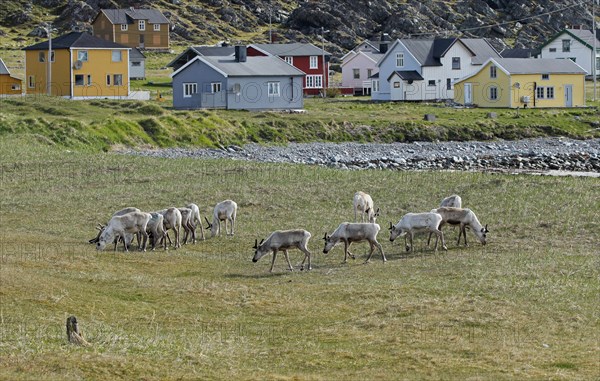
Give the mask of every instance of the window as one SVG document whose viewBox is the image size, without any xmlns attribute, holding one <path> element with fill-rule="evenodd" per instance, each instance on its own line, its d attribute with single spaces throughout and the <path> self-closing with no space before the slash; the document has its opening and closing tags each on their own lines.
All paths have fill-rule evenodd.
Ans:
<svg viewBox="0 0 600 381">
<path fill-rule="evenodd" d="M 460 70 L 461 68 L 461 66 L 460 57 L 452 57 L 452 69 L 455 70 Z"/>
<path fill-rule="evenodd" d="M 396 66 L 399 67 L 403 67 L 404 65 L 404 53 L 402 52 L 396 54 Z"/>
<path fill-rule="evenodd" d="M 452 90 L 452 80 L 449 78 L 447 78 L 446 85 L 447 90 Z"/>
<path fill-rule="evenodd" d="M 87 77 L 87 86 L 91 86 L 92 84 L 92 78 L 90 74 L 88 74 Z"/>
<path fill-rule="evenodd" d="M 556 48 L 549 48 L 549 52 L 553 53 L 556 52 Z"/>
<path fill-rule="evenodd" d="M 79 50 L 77 53 L 77 60 L 84 62 L 87 62 L 88 60 L 88 51 L 86 50 Z"/>
<path fill-rule="evenodd" d="M 490 68 L 490 78 L 497 78 L 497 67 L 495 65 L 491 65 Z"/>
<path fill-rule="evenodd" d="M 549 99 L 554 99 L 554 87 L 546 87 L 546 98 Z"/>
<path fill-rule="evenodd" d="M 82 74 L 76 74 L 75 77 L 75 86 L 84 86 L 84 75 Z"/>
<path fill-rule="evenodd" d="M 132 67 L 139 67 L 141 66 L 141 62 L 137 61 L 132 61 L 131 64 Z"/>
<path fill-rule="evenodd" d="M 291 56 L 287 56 L 285 57 L 284 58 L 285 62 L 291 65 L 293 65 L 293 57 Z"/>
<path fill-rule="evenodd" d="M 39 58 L 39 62 L 44 62 L 46 61 L 45 57 L 45 53 L 44 51 L 40 51 L 38 57 Z"/>
<path fill-rule="evenodd" d="M 356 79 L 360 79 L 360 69 L 356 68 L 354 69 L 353 70 L 353 78 Z"/>
<path fill-rule="evenodd" d="M 144 34 L 140 34 L 139 37 L 139 42 L 142 47 L 145 42 L 145 36 Z"/>
<path fill-rule="evenodd" d="M 489 96 L 490 100 L 497 100 L 498 98 L 498 88 L 494 86 L 491 86 L 489 90 Z"/>
<path fill-rule="evenodd" d="M 600 71 L 600 57 L 596 57 L 596 68 L 597 72 Z"/>
<path fill-rule="evenodd" d="M 128 29 L 128 24 L 121 24 L 120 27 L 121 31 L 127 31 Z"/>
<path fill-rule="evenodd" d="M 122 60 L 122 51 L 120 50 L 113 50 L 112 53 L 112 62 L 121 62 Z"/>
<path fill-rule="evenodd" d="M 215 82 L 211 83 L 211 93 L 216 93 L 221 91 L 221 82 Z"/>
<path fill-rule="evenodd" d="M 123 84 L 122 78 L 122 74 L 115 74 L 113 78 L 113 85 L 116 86 L 122 86 Z"/>
<path fill-rule="evenodd" d="M 322 88 L 322 75 L 307 75 L 306 78 L 306 88 Z"/>
<path fill-rule="evenodd" d="M 566 39 L 567 40 L 562 40 L 562 51 L 565 52 L 570 52 L 570 40 Z"/>
<path fill-rule="evenodd" d="M 549 79 L 549 74 L 542 74 L 541 76 L 542 80 L 549 80 L 550 78 Z"/>
<path fill-rule="evenodd" d="M 372 83 L 372 91 L 377 92 L 379 92 L 379 80 L 373 80 Z"/>
<path fill-rule="evenodd" d="M 111 76 L 112 75 L 108 74 L 106 76 L 106 85 L 109 86 L 111 85 Z"/>
<path fill-rule="evenodd" d="M 393 83 L 393 87 L 396 88 L 400 88 L 400 82 L 398 81 L 394 81 Z"/>
<path fill-rule="evenodd" d="M 184 98 L 188 98 L 192 97 L 192 95 L 197 93 L 197 84 L 195 83 L 183 83 L 183 96 Z"/>
<path fill-rule="evenodd" d="M 310 56 L 310 69 L 317 69 L 318 67 L 318 57 L 316 56 Z"/>
<path fill-rule="evenodd" d="M 138 25 L 138 29 L 141 31 L 145 31 L 145 20 L 139 20 Z"/>
<path fill-rule="evenodd" d="M 161 29 L 161 25 L 159 24 L 153 24 L 153 30 L 156 31 L 160 31 Z"/>
<path fill-rule="evenodd" d="M 33 76 L 29 76 L 28 79 L 28 87 L 30 88 L 34 88 L 35 86 L 35 77 Z"/>
<path fill-rule="evenodd" d="M 428 86 L 435 86 L 436 84 L 435 85 L 435 80 L 429 80 L 428 82 Z"/>
<path fill-rule="evenodd" d="M 268 96 L 279 96 L 280 94 L 280 82 L 268 82 Z"/>
<path fill-rule="evenodd" d="M 20 90 L 21 88 L 20 84 L 11 84 L 11 90 Z"/>
<path fill-rule="evenodd" d="M 544 99 L 545 88 L 543 87 L 537 87 L 536 90 L 536 98 L 539 99 Z"/>
<path fill-rule="evenodd" d="M 372 75 L 372 69 L 367 69 L 367 78 L 370 78 Z"/>
</svg>

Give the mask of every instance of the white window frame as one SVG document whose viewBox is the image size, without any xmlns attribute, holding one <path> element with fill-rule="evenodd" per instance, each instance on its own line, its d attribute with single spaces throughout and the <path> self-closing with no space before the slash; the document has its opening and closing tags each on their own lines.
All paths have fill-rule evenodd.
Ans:
<svg viewBox="0 0 600 381">
<path fill-rule="evenodd" d="M 284 58 L 285 62 L 293 66 L 293 56 L 285 56 Z"/>
<path fill-rule="evenodd" d="M 267 92 L 269 97 L 281 96 L 280 95 L 280 82 L 267 82 L 267 86 L 268 90 Z"/>
<path fill-rule="evenodd" d="M 499 100 L 498 99 L 498 87 L 494 86 L 491 86 L 489 89 L 489 99 L 493 101 Z"/>
<path fill-rule="evenodd" d="M 212 82 L 211 85 L 211 93 L 216 93 L 221 92 L 222 87 L 222 83 L 220 82 Z"/>
<path fill-rule="evenodd" d="M 537 87 L 536 90 L 535 95 L 536 99 L 545 99 L 545 87 L 539 86 L 541 87 Z"/>
<path fill-rule="evenodd" d="M 436 81 L 434 80 L 428 80 L 428 82 L 427 86 L 434 87 L 436 86 Z"/>
<path fill-rule="evenodd" d="M 195 94 L 197 94 L 197 83 L 183 83 L 183 98 L 190 98 Z"/>
<path fill-rule="evenodd" d="M 309 61 L 309 68 L 312 69 L 318 69 L 318 56 L 310 56 Z"/>
<path fill-rule="evenodd" d="M 84 62 L 87 62 L 88 60 L 88 51 L 86 50 L 78 50 L 77 53 L 77 60 Z"/>
<path fill-rule="evenodd" d="M 306 75 L 306 88 L 323 88 L 323 86 L 322 75 Z"/>
<path fill-rule="evenodd" d="M 12 85 L 11 83 L 11 90 L 21 90 L 21 85 L 17 83 L 13 83 Z"/>
<path fill-rule="evenodd" d="M 542 74 L 541 77 L 542 80 L 550 80 L 550 74 Z"/>
<path fill-rule="evenodd" d="M 367 79 L 371 77 L 372 75 L 372 70 L 374 69 L 369 69 L 371 68 L 367 69 Z"/>
<path fill-rule="evenodd" d="M 42 63 L 46 62 L 46 56 L 45 51 L 39 51 L 38 54 L 38 62 L 42 62 Z"/>
<path fill-rule="evenodd" d="M 563 39 L 562 42 L 562 52 L 570 52 L 571 50 L 571 40 L 569 39 Z"/>
<path fill-rule="evenodd" d="M 490 78 L 497 78 L 497 67 L 495 65 L 491 65 L 490 68 Z"/>
<path fill-rule="evenodd" d="M 372 91 L 375 92 L 379 92 L 379 80 L 372 80 Z"/>
<path fill-rule="evenodd" d="M 555 91 L 553 86 L 550 86 L 546 87 L 546 99 L 554 99 Z"/>
<path fill-rule="evenodd" d="M 81 87 L 85 86 L 85 75 L 83 74 L 75 74 L 74 82 L 74 86 L 81 86 Z M 80 83 L 78 83 L 78 77 L 82 78 L 81 79 Z"/>
<path fill-rule="evenodd" d="M 120 26 L 120 30 L 123 31 L 128 31 L 128 24 L 121 24 Z"/>
<path fill-rule="evenodd" d="M 354 68 L 352 69 L 353 71 L 353 79 L 360 79 L 360 69 L 358 68 Z"/>
<path fill-rule="evenodd" d="M 403 52 L 400 52 L 396 53 L 396 67 L 404 67 L 404 54 Z"/>
<path fill-rule="evenodd" d="M 123 75 L 121 74 L 114 74 L 113 77 L 113 85 L 116 86 L 123 86 Z M 120 80 L 117 80 L 118 79 Z"/>
<path fill-rule="evenodd" d="M 145 31 L 145 20 L 139 20 L 138 23 L 138 30 L 141 31 Z"/>
<path fill-rule="evenodd" d="M 461 61 L 460 57 L 452 57 L 451 66 L 452 64 L 452 70 L 460 70 L 461 68 Z M 456 63 L 457 65 L 454 64 Z"/>
<path fill-rule="evenodd" d="M 153 31 L 160 31 L 161 29 L 161 24 L 156 23 L 154 24 L 153 25 Z"/>
<path fill-rule="evenodd" d="M 111 54 L 111 58 L 112 62 L 122 62 L 122 51 L 120 50 L 112 50 Z M 118 53 L 118 60 L 115 60 L 115 54 Z"/>
</svg>

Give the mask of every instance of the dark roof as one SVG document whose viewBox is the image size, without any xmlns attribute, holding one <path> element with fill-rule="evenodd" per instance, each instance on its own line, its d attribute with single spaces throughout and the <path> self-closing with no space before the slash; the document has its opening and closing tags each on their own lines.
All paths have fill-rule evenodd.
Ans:
<svg viewBox="0 0 600 381">
<path fill-rule="evenodd" d="M 58 49 L 81 48 L 92 48 L 123 49 L 128 49 L 128 47 L 106 40 L 96 37 L 84 32 L 71 32 L 69 33 L 52 39 L 52 48 L 58 50 Z M 23 50 L 47 50 L 49 46 L 48 40 L 23 48 Z"/>
<path fill-rule="evenodd" d="M 378 72 L 374 74 L 369 77 L 369 78 L 374 79 L 380 78 L 379 77 L 379 72 Z"/>
<path fill-rule="evenodd" d="M 147 58 L 145 56 L 140 50 L 136 48 L 132 48 L 130 51 L 129 56 L 130 60 L 135 59 L 143 59 Z"/>
<path fill-rule="evenodd" d="M 165 66 L 170 67 L 177 69 L 192 59 L 196 56 L 230 56 L 234 55 L 235 51 L 235 46 L 191 46 L 184 51 L 176 57 L 169 63 Z"/>
<path fill-rule="evenodd" d="M 402 39 L 401 41 L 422 66 L 442 66 L 440 58 L 443 57 L 448 50 L 458 39 L 456 38 L 445 38 L 441 39 Z M 466 49 L 470 50 L 468 45 Z"/>
<path fill-rule="evenodd" d="M 413 70 L 414 71 L 395 71 L 390 74 L 391 75 L 387 78 L 388 82 L 394 74 L 398 75 L 402 80 L 411 81 L 418 80 L 422 80 L 424 79 L 418 72 Z"/>
<path fill-rule="evenodd" d="M 253 44 L 249 46 L 272 55 L 281 57 L 284 56 L 316 56 L 326 54 L 324 55 L 330 56 L 331 54 L 327 52 L 323 52 L 323 49 L 319 48 L 312 44 L 308 43 L 297 43 L 278 44 Z"/>
<path fill-rule="evenodd" d="M 161 11 L 154 9 L 102 9 L 101 12 L 105 14 L 109 21 L 113 24 L 131 24 L 138 20 L 146 20 L 150 23 L 155 24 L 162 24 L 169 23 L 169 20 L 163 15 Z"/>
<path fill-rule="evenodd" d="M 476 65 L 480 65 L 487 61 L 490 58 L 500 58 L 501 56 L 486 39 L 480 38 L 460 38 L 460 41 L 475 55 L 472 58 L 472 64 Z"/>
<path fill-rule="evenodd" d="M 504 49 L 500 54 L 502 58 L 530 58 L 534 57 L 537 53 L 536 49 L 526 48 L 513 48 L 511 49 Z"/>
<path fill-rule="evenodd" d="M 1 58 L 0 59 L 0 74 L 6 74 L 10 75 L 10 73 L 7 67 Z"/>
</svg>

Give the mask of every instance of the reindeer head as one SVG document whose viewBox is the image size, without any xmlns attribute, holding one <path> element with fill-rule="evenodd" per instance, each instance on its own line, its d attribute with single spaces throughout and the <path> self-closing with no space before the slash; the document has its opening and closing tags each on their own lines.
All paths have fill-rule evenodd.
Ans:
<svg viewBox="0 0 600 381">
<path fill-rule="evenodd" d="M 107 227 L 105 227 L 100 234 L 96 247 L 97 251 L 102 251 L 108 243 L 112 243 L 115 239 L 115 235 L 113 231 L 111 226 Z"/>
<path fill-rule="evenodd" d="M 485 227 L 481 228 L 479 232 L 479 239 L 482 244 L 482 245 L 486 245 L 487 242 L 486 241 L 487 234 L 489 231 L 487 227 L 489 226 L 486 223 Z"/>
<path fill-rule="evenodd" d="M 96 228 L 98 231 L 98 233 L 96 237 L 88 241 L 90 244 L 97 243 L 105 227 L 104 225 L 100 224 L 99 223 L 96 227 Z"/>
<path fill-rule="evenodd" d="M 380 216 L 380 208 L 377 208 L 373 213 L 372 209 L 369 213 L 369 222 L 372 223 L 376 223 L 376 218 Z"/>
<path fill-rule="evenodd" d="M 325 232 L 323 239 L 325 241 L 325 245 L 323 251 L 324 254 L 327 254 L 335 245 L 338 241 L 334 239 L 326 233 Z"/>
<path fill-rule="evenodd" d="M 261 257 L 265 255 L 268 251 L 263 249 L 262 246 L 264 239 L 261 239 L 260 244 L 257 239 L 255 239 L 255 243 L 253 247 L 255 250 L 255 254 L 252 260 L 254 263 L 258 261 Z"/>
<path fill-rule="evenodd" d="M 392 242 L 397 238 L 403 234 L 402 229 L 398 228 L 392 224 L 392 222 L 389 223 L 390 237 L 390 241 Z"/>
</svg>

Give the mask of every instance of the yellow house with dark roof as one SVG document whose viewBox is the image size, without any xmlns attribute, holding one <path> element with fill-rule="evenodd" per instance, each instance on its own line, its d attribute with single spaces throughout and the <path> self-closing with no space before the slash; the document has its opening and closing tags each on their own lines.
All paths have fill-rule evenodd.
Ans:
<svg viewBox="0 0 600 381">
<path fill-rule="evenodd" d="M 25 89 L 27 94 L 47 94 L 47 77 L 49 66 L 51 71 L 51 94 L 74 99 L 106 98 L 113 99 L 123 99 L 129 97 L 129 48 L 119 44 L 104 40 L 82 32 L 72 32 L 52 40 L 52 52 L 49 60 L 49 45 L 48 41 L 43 42 L 24 48 L 26 55 L 26 68 Z"/>
<path fill-rule="evenodd" d="M 3 61 L 0 57 L 0 96 L 11 95 L 20 95 L 23 93 L 22 84 L 22 80 L 12 75 Z"/>
<path fill-rule="evenodd" d="M 485 62 L 477 72 L 460 80 L 455 83 L 454 101 L 459 104 L 474 105 L 481 107 L 523 108 L 574 107 L 585 106 L 585 76 L 586 72 L 582 67 L 568 59 L 562 60 L 552 59 L 508 58 L 491 58 Z"/>
</svg>

